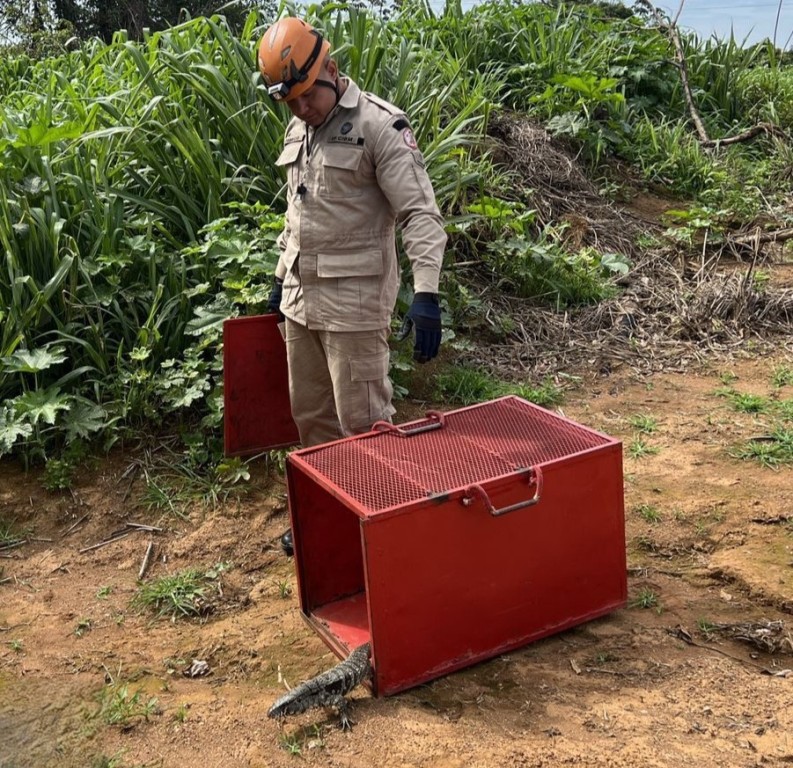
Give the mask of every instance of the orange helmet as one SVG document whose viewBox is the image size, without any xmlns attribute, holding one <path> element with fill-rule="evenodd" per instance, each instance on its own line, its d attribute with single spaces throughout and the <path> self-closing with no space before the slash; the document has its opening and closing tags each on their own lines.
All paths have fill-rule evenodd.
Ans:
<svg viewBox="0 0 793 768">
<path fill-rule="evenodd" d="M 265 31 L 258 50 L 258 65 L 270 95 L 273 99 L 290 101 L 298 97 L 314 84 L 322 67 L 325 58 L 330 50 L 330 45 L 317 30 L 303 20 L 292 17 L 286 17 L 276 22 Z"/>
</svg>

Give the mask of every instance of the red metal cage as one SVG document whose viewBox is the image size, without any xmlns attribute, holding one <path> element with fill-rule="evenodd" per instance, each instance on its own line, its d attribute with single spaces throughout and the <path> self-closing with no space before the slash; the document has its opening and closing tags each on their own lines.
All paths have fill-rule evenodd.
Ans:
<svg viewBox="0 0 793 768">
<path fill-rule="evenodd" d="M 513 396 L 447 413 L 431 413 L 425 419 L 399 427 L 381 422 L 369 433 L 292 453 L 287 464 L 289 495 L 302 612 L 310 624 L 340 656 L 365 641 L 372 644 L 375 694 L 390 694 L 601 615 L 623 605 L 627 595 L 621 446 L 620 442 Z"/>
</svg>

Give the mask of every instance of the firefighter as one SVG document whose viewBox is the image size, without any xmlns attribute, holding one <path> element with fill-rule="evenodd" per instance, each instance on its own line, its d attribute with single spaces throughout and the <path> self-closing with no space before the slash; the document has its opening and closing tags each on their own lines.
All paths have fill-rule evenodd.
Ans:
<svg viewBox="0 0 793 768">
<path fill-rule="evenodd" d="M 441 313 L 438 301 L 439 276 L 447 236 L 423 159 L 407 116 L 394 105 L 360 89 L 354 81 L 341 75 L 328 41 L 305 21 L 290 17 L 279 20 L 265 32 L 258 49 L 258 65 L 270 98 L 285 103 L 293 116 L 286 129 L 283 150 L 275 163 L 286 171 L 288 203 L 284 229 L 278 240 L 280 254 L 268 307 L 284 319 L 292 414 L 304 447 L 368 431 L 377 420 L 390 420 L 394 412 L 389 375 L 389 331 L 400 282 L 400 270 L 395 241 L 395 225 L 400 225 L 403 245 L 413 272 L 413 301 L 406 317 L 407 330 L 415 329 L 414 359 L 423 364 L 437 356 L 441 339 Z M 285 550 L 292 554 L 291 530 L 281 538 Z"/>
</svg>

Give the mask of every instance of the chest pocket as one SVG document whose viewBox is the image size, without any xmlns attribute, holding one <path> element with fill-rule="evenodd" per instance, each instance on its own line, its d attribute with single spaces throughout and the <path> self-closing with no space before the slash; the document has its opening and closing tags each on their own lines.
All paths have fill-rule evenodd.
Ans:
<svg viewBox="0 0 793 768">
<path fill-rule="evenodd" d="M 356 197 L 363 194 L 366 179 L 359 171 L 363 154 L 363 148 L 356 146 L 331 146 L 325 147 L 323 154 L 323 193 L 329 198 Z"/>
<path fill-rule="evenodd" d="M 298 161 L 303 147 L 303 140 L 297 140 L 286 144 L 281 153 L 275 162 L 275 166 L 284 167 L 286 171 L 289 192 L 291 197 L 294 193 L 298 185 L 299 165 Z"/>
</svg>

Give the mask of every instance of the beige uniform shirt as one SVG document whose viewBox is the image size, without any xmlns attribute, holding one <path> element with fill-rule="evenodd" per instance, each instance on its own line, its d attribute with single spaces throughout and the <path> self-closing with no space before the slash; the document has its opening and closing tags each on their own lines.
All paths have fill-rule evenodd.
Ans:
<svg viewBox="0 0 793 768">
<path fill-rule="evenodd" d="M 447 235 L 421 155 L 405 115 L 393 105 L 359 89 L 353 81 L 347 80 L 347 89 L 322 126 L 314 130 L 295 117 L 286 129 L 283 151 L 276 162 L 287 170 L 288 206 L 285 228 L 279 240 L 281 253 L 275 274 L 284 280 L 281 312 L 312 330 L 357 331 L 388 328 L 399 288 L 400 274 L 395 241 L 395 224 L 401 227 L 403 244 L 412 268 L 415 291 L 436 293 Z"/>
</svg>

